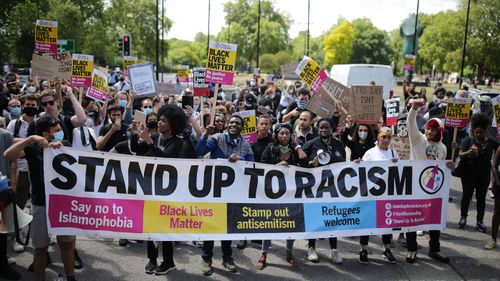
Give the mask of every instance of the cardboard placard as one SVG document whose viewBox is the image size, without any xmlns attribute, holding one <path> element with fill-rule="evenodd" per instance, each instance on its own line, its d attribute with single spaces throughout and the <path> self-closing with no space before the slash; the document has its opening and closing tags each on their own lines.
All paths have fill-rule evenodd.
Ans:
<svg viewBox="0 0 500 281">
<path fill-rule="evenodd" d="M 71 79 L 72 67 L 72 57 L 70 53 L 71 52 L 64 52 L 60 53 L 43 53 L 42 56 L 46 57 L 50 57 L 54 60 L 58 62 L 57 71 L 59 77 L 66 81 L 70 81 Z"/>
<path fill-rule="evenodd" d="M 397 124 L 397 120 L 399 115 L 400 103 L 400 97 L 396 97 L 396 98 L 389 99 L 385 101 L 386 113 L 386 126 L 392 126 Z"/>
<path fill-rule="evenodd" d="M 156 81 L 152 63 L 147 63 L 143 64 L 134 65 L 129 67 L 129 77 L 131 82 L 132 88 L 137 94 L 137 96 L 147 96 L 156 95 Z"/>
<path fill-rule="evenodd" d="M 383 86 L 361 85 L 352 85 L 351 90 L 352 93 L 350 98 L 349 107 L 349 113 L 353 119 L 353 122 L 357 123 L 368 124 L 377 124 L 379 118 L 382 114 L 383 90 Z"/>
<path fill-rule="evenodd" d="M 445 126 L 457 128 L 465 128 L 469 122 L 471 103 L 471 99 L 459 98 L 448 98 L 445 115 Z"/>
<path fill-rule="evenodd" d="M 93 55 L 72 54 L 72 66 L 71 85 L 75 87 L 90 87 L 92 83 L 93 61 Z"/>
<path fill-rule="evenodd" d="M 343 124 L 345 119 L 348 114 L 349 102 L 350 89 L 344 85 L 328 77 L 327 78 L 317 93 L 312 96 L 307 106 L 307 109 L 315 113 L 323 118 L 331 118 L 335 109 L 336 105 L 339 107 L 339 111 L 340 115 L 339 124 Z"/>
<path fill-rule="evenodd" d="M 209 83 L 205 82 L 206 70 L 205 68 L 194 68 L 193 71 L 193 84 L 194 96 L 203 96 L 208 97 L 210 94 Z"/>
<path fill-rule="evenodd" d="M 86 95 L 88 97 L 100 102 L 105 102 L 109 97 L 109 93 L 107 79 L 107 74 L 96 68 L 94 68 L 92 74 L 92 81 L 91 85 L 88 89 Z"/>
<path fill-rule="evenodd" d="M 318 63 L 312 59 L 306 56 L 305 55 L 303 59 L 296 68 L 295 72 L 305 83 L 311 87 L 312 91 L 318 92 L 320 88 L 324 82 L 328 77 L 325 71 L 321 69 Z"/>
<path fill-rule="evenodd" d="M 232 85 L 234 76 L 234 71 L 236 59 L 237 44 L 232 44 L 210 41 L 209 46 L 206 68 L 206 76 L 205 81 L 220 84 Z"/>
<path fill-rule="evenodd" d="M 242 117 L 244 120 L 243 128 L 241 134 L 245 141 L 251 144 L 256 143 L 257 141 L 257 132 L 256 111 L 254 110 L 248 110 L 246 111 L 241 111 L 234 114 L 236 114 Z"/>
<path fill-rule="evenodd" d="M 57 37 L 58 39 L 58 22 L 54 21 L 37 20 L 35 27 L 35 52 L 40 53 L 57 53 L 58 42 Z"/>
<path fill-rule="evenodd" d="M 390 146 L 390 148 L 397 152 L 398 155 L 400 160 L 409 160 L 410 158 L 410 141 L 408 137 L 404 137 L 394 136 L 391 141 Z"/>
<path fill-rule="evenodd" d="M 189 81 L 189 65 L 180 65 L 178 69 L 178 80 L 179 82 L 188 83 Z"/>
<path fill-rule="evenodd" d="M 138 57 L 134 56 L 124 56 L 123 59 L 123 74 L 124 76 L 128 76 L 128 69 L 131 65 L 135 65 L 139 63 Z"/>
<path fill-rule="evenodd" d="M 169 82 L 156 82 L 156 87 L 158 94 L 158 95 L 163 94 L 170 96 L 172 95 L 176 95 L 176 84 Z"/>
<path fill-rule="evenodd" d="M 37 54 L 33 54 L 31 64 L 32 72 L 32 76 L 41 79 L 46 79 L 53 80 L 59 74 L 58 71 L 59 62 L 56 61 L 49 57 L 45 57 Z"/>
</svg>

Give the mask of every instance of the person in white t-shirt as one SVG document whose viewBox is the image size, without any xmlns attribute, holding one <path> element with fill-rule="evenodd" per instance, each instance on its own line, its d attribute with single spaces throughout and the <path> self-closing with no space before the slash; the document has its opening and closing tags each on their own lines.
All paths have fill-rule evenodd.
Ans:
<svg viewBox="0 0 500 281">
<path fill-rule="evenodd" d="M 389 147 L 392 137 L 392 132 L 391 128 L 387 127 L 382 127 L 379 131 L 377 139 L 377 145 L 365 152 L 362 158 L 362 161 L 389 161 L 396 162 L 399 158 L 398 153 Z M 384 246 L 384 250 L 383 255 L 386 260 L 390 263 L 397 263 L 396 259 L 393 255 L 390 249 L 392 237 L 392 234 L 385 234 L 381 236 Z M 368 253 L 367 248 L 368 246 L 369 236 L 361 236 L 360 239 L 361 250 L 359 254 L 359 262 L 364 264 L 368 264 Z M 353 161 L 359 163 L 359 159 Z"/>
</svg>

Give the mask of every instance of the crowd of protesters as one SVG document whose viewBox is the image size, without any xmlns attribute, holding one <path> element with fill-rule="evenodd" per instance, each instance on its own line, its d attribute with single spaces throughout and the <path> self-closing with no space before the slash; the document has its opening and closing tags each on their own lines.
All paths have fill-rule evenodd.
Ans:
<svg viewBox="0 0 500 281">
<path fill-rule="evenodd" d="M 60 79 L 40 83 L 29 79 L 25 85 L 20 85 L 18 76 L 9 72 L 0 84 L 0 105 L 3 115 L 0 119 L 0 131 L 2 152 L 1 172 L 10 178 L 16 202 L 21 209 L 30 210 L 33 217 L 29 233 L 21 232 L 22 239 L 13 239 L 13 249 L 17 252 L 25 251 L 25 236 L 31 236 L 32 246 L 35 250 L 31 270 L 36 281 L 44 280 L 46 267 L 51 261 L 47 251 L 51 240 L 47 231 L 47 226 L 43 163 L 43 148 L 50 147 L 72 146 L 77 148 L 149 157 L 226 159 L 230 162 L 253 161 L 285 167 L 291 165 L 309 168 L 347 161 L 346 146 L 350 152 L 350 161 L 398 161 L 399 155 L 389 147 L 395 128 L 384 127 L 385 116 L 381 116 L 378 124 L 354 124 L 349 115 L 340 125 L 340 108 L 335 108 L 331 118 L 321 118 L 306 108 L 312 94 L 308 87 L 297 81 L 287 85 L 266 85 L 264 80 L 254 79 L 230 92 L 218 87 L 216 104 L 209 104 L 212 99 L 194 96 L 192 105 L 181 107 L 182 96 L 193 96 L 192 89 L 188 83 L 178 95 L 162 93 L 149 97 L 136 97 L 126 77 L 113 72 L 109 78 L 110 98 L 104 103 L 94 101 Z M 418 92 L 414 85 L 404 83 L 404 109 L 400 114 L 406 121 L 412 160 L 441 160 L 459 157 L 467 172 L 462 174 L 463 197 L 461 203 L 461 217 L 457 227 L 466 227 L 470 202 L 475 190 L 477 205 L 476 228 L 482 232 L 488 231 L 484 219 L 485 201 L 489 188 L 495 197 L 495 207 L 492 225 L 492 240 L 485 245 L 485 249 L 495 249 L 500 217 L 500 192 L 497 167 L 500 161 L 496 131 L 492 126 L 492 101 L 482 97 L 474 102 L 470 126 L 459 131 L 457 142 L 452 141 L 452 128 L 445 127 L 443 122 L 447 99 L 454 96 L 468 97 L 467 89 L 452 93 L 438 86 L 427 103 L 425 88 Z M 147 241 L 146 246 L 147 259 L 145 273 L 163 275 L 174 269 L 174 241 Z M 83 264 L 76 250 L 76 236 L 57 236 L 67 280 L 75 280 L 75 269 L 81 269 Z M 0 238 L 0 277 L 10 280 L 18 280 L 22 276 L 9 266 L 14 260 L 7 256 L 8 233 L 1 233 Z M 242 136 L 244 121 L 236 112 L 246 110 L 257 110 L 257 142 L 248 144 Z M 201 273 L 211 275 L 214 241 L 204 241 L 201 246 Z M 429 231 L 429 257 L 447 263 L 450 259 L 440 252 L 440 231 Z M 399 234 L 408 250 L 406 261 L 413 264 L 417 257 L 417 233 L 411 233 Z M 237 268 L 232 256 L 232 241 L 222 241 L 222 266 L 233 273 Z M 392 234 L 383 235 L 383 255 L 390 264 L 399 262 L 391 252 Z M 257 270 L 263 270 L 267 264 L 267 253 L 271 244 L 270 240 L 259 241 L 262 252 L 256 264 Z M 335 237 L 329 237 L 330 259 L 337 265 L 343 262 Z M 361 236 L 360 241 L 359 263 L 369 263 L 367 248 L 369 236 Z M 285 260 L 295 268 L 299 264 L 293 253 L 294 240 L 287 240 Z M 316 239 L 309 239 L 306 259 L 312 262 L 320 262 L 315 247 Z M 146 118 L 141 124 L 134 117 L 133 110 L 142 111 Z M 246 248 L 247 241 L 238 241 L 238 249 Z M 162 249 L 162 262 L 157 262 L 160 245 Z M 129 240 L 121 239 L 118 244 L 125 247 Z M 210 117 L 211 107 L 215 107 L 215 115 Z M 452 171 L 456 167 L 451 161 L 448 166 Z"/>
</svg>

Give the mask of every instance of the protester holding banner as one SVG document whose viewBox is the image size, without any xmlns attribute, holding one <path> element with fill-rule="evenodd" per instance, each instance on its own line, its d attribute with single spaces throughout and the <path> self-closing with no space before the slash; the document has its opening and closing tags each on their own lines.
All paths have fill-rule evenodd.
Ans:
<svg viewBox="0 0 500 281">
<path fill-rule="evenodd" d="M 408 134 L 410 139 L 410 160 L 442 160 L 446 159 L 447 149 L 441 140 L 444 132 L 444 124 L 440 119 L 436 118 L 428 120 L 425 126 L 425 132 L 423 135 L 418 129 L 416 120 L 418 108 L 424 104 L 423 99 L 415 99 L 410 103 L 411 108 L 408 114 L 407 123 Z M 429 256 L 437 260 L 445 263 L 449 262 L 449 258 L 440 253 L 440 230 L 430 230 L 429 233 L 430 238 L 429 245 Z M 416 239 L 416 232 L 406 232 L 408 255 L 407 253 L 406 262 L 415 264 L 418 246 Z M 452 167 L 453 163 L 449 163 L 447 166 Z"/>
<path fill-rule="evenodd" d="M 353 132 L 354 132 L 352 136 L 349 135 L 350 129 L 354 124 L 351 122 L 346 122 L 345 128 L 342 131 L 341 137 L 341 141 L 351 150 L 350 160 L 353 161 L 357 159 L 361 159 L 365 153 L 367 151 L 375 146 L 375 134 L 372 126 L 365 124 L 355 124 Z M 346 119 L 349 120 L 350 116 Z"/>
<path fill-rule="evenodd" d="M 217 158 L 227 159 L 231 162 L 235 162 L 239 160 L 248 161 L 254 161 L 254 155 L 249 144 L 245 141 L 241 135 L 244 122 L 243 118 L 237 115 L 233 115 L 229 120 L 226 133 L 215 133 L 215 126 L 208 126 L 206 132 L 199 140 L 196 146 L 196 154 L 201 157 L 210 152 L 209 159 L 219 159 Z M 212 272 L 212 261 L 214 241 L 204 241 L 203 248 L 201 271 L 205 275 L 210 275 Z M 223 256 L 222 265 L 232 272 L 236 272 L 236 266 L 233 260 L 230 240 L 221 241 Z"/>
<path fill-rule="evenodd" d="M 309 165 L 315 167 L 328 165 L 333 163 L 344 162 L 346 161 L 346 154 L 344 145 L 338 140 L 332 137 L 334 125 L 331 119 L 320 119 L 317 124 L 319 136 L 303 145 L 303 149 L 309 157 Z M 337 237 L 330 237 L 329 240 L 331 260 L 336 264 L 340 264 L 343 262 L 339 252 L 337 250 Z M 309 239 L 307 257 L 308 260 L 312 262 L 319 262 L 319 259 L 315 249 L 316 239 Z"/>
<path fill-rule="evenodd" d="M 378 133 L 377 142 L 377 146 L 370 149 L 363 154 L 362 161 L 389 161 L 396 162 L 399 158 L 398 153 L 389 147 L 391 142 L 392 134 L 392 129 L 388 127 L 382 127 Z M 383 255 L 386 260 L 390 263 L 397 263 L 396 259 L 393 255 L 390 249 L 391 246 L 392 234 L 383 234 L 382 238 L 384 249 Z M 359 262 L 364 264 L 368 264 L 368 248 L 369 236 L 368 235 L 364 236 L 361 236 L 360 239 L 361 250 L 359 256 Z M 359 157 L 354 161 L 359 163 Z"/>
<path fill-rule="evenodd" d="M 265 149 L 273 140 L 272 133 L 271 135 L 272 123 L 270 115 L 262 115 L 258 117 L 257 130 L 257 142 L 251 145 L 252 151 L 253 151 L 256 162 L 260 162 L 262 154 Z"/>
<path fill-rule="evenodd" d="M 500 179 L 498 169 L 500 161 L 500 147 L 496 151 L 494 158 L 492 162 L 492 172 L 494 180 L 494 184 L 492 190 L 494 196 L 494 209 L 492 218 L 491 241 L 484 245 L 485 250 L 491 250 L 497 247 L 497 238 L 500 225 Z"/>
<path fill-rule="evenodd" d="M 475 190 L 476 194 L 476 204 L 477 208 L 476 223 L 476 228 L 481 232 L 486 232 L 487 230 L 483 220 L 484 216 L 486 195 L 490 181 L 491 161 L 492 157 L 498 146 L 497 142 L 489 139 L 486 132 L 491 123 L 491 119 L 484 113 L 476 113 L 471 117 L 470 128 L 470 135 L 465 138 L 460 145 L 459 150 L 459 156 L 461 160 L 462 171 L 461 180 L 463 192 L 461 202 L 461 218 L 457 227 L 464 228 L 467 222 L 468 211 L 470 202 Z"/>
<path fill-rule="evenodd" d="M 35 280 L 44 280 L 45 270 L 47 263 L 47 251 L 50 240 L 47 228 L 46 203 L 44 178 L 43 159 L 43 148 L 58 148 L 63 145 L 62 141 L 65 140 L 65 134 L 61 121 L 46 110 L 46 114 L 35 122 L 36 126 L 36 135 L 32 135 L 22 141 L 18 142 L 5 151 L 4 155 L 12 161 L 25 156 L 28 163 L 29 173 L 32 185 L 32 208 L 33 220 L 31 225 L 32 239 L 32 244 L 35 249 L 34 258 L 34 264 Z M 75 280 L 74 273 L 74 252 L 75 236 L 57 236 L 66 275 L 69 281 Z M 42 99 L 42 104 L 49 101 Z M 64 145 L 71 145 L 68 141 Z M 55 101 L 51 105 L 55 105 Z"/>
<path fill-rule="evenodd" d="M 298 143 L 296 139 L 292 139 L 293 128 L 288 124 L 281 123 L 277 125 L 274 130 L 274 135 L 273 142 L 267 146 L 262 154 L 261 163 L 273 164 L 286 167 L 290 165 L 299 166 L 307 166 L 308 162 L 307 156 Z M 271 240 L 262 240 L 262 253 L 256 265 L 257 269 L 261 270 L 265 268 L 267 264 L 267 252 L 271 245 Z M 292 254 L 293 245 L 295 240 L 291 239 L 286 241 L 286 261 L 294 267 L 298 266 L 298 262 Z"/>
</svg>

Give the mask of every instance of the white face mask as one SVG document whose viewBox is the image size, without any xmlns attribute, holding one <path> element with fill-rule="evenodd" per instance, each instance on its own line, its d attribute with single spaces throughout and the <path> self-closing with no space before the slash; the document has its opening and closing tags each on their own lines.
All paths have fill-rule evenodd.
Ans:
<svg viewBox="0 0 500 281">
<path fill-rule="evenodd" d="M 358 132 L 358 135 L 361 140 L 366 140 L 367 136 L 368 136 L 368 132 L 366 131 L 360 131 L 362 132 Z"/>
<path fill-rule="evenodd" d="M 28 87 L 27 86 L 26 91 L 29 93 L 34 93 L 36 91 L 36 87 L 32 86 Z"/>
</svg>

